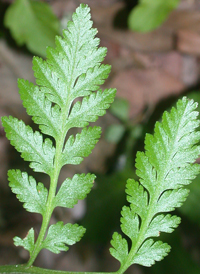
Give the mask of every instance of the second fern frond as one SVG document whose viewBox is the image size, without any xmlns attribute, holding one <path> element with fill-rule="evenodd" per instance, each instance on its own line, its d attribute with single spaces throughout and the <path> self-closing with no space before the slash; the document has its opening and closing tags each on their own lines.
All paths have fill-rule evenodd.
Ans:
<svg viewBox="0 0 200 274">
<path fill-rule="evenodd" d="M 197 104 L 185 97 L 177 102 L 177 108 L 173 107 L 170 113 L 164 112 L 161 123 L 156 122 L 154 135 L 147 134 L 145 140 L 145 152 L 138 152 L 136 159 L 136 173 L 139 178 L 139 182 L 129 179 L 126 187 L 127 199 L 130 204 L 130 207 L 124 206 L 122 210 L 121 227 L 123 233 L 129 237 L 131 241 L 131 247 L 129 250 L 127 240 L 119 234 L 115 232 L 111 243 L 113 247 L 110 250 L 111 254 L 120 261 L 121 267 L 118 273 L 124 273 L 129 266 L 133 264 L 138 264 L 146 266 L 150 266 L 167 255 L 170 250 L 170 246 L 160 241 L 155 241 L 151 238 L 159 237 L 161 232 L 171 233 L 180 223 L 180 218 L 174 215 L 169 214 L 165 214 L 182 205 L 188 195 L 188 191 L 185 187 L 200 173 L 200 166 L 194 163 L 200 154 L 200 146 L 196 146 L 200 138 L 200 132 L 195 130 L 199 127 L 198 112 L 194 110 L 197 108 Z"/>
</svg>

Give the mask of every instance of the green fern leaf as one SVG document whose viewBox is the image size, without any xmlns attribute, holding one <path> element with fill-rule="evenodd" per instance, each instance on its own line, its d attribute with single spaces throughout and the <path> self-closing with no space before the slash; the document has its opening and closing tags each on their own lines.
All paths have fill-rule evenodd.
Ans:
<svg viewBox="0 0 200 274">
<path fill-rule="evenodd" d="M 69 249 L 67 245 L 72 245 L 79 241 L 85 232 L 85 229 L 81 226 L 76 225 L 78 224 L 71 224 L 69 223 L 65 225 L 64 226 L 63 222 L 59 222 L 49 227 L 48 233 L 44 241 L 43 240 L 42 248 L 48 249 L 49 250 L 57 254 L 61 251 L 66 251 Z"/>
<path fill-rule="evenodd" d="M 103 84 L 105 79 L 107 79 L 111 69 L 111 66 L 102 64 L 103 65 L 98 65 L 93 68 L 88 68 L 88 70 L 79 77 L 75 86 L 74 91 L 74 96 L 78 97 L 90 95 L 91 93 L 91 91 L 95 91 L 98 90 L 99 86 Z"/>
<path fill-rule="evenodd" d="M 180 188 L 180 189 L 171 190 L 167 190 L 162 194 L 157 203 L 155 207 L 155 212 L 167 212 L 175 210 L 176 207 L 180 207 L 186 199 L 189 193 L 189 190 Z"/>
<path fill-rule="evenodd" d="M 122 237 L 119 233 L 115 232 L 114 231 L 113 238 L 111 241 L 111 245 L 112 243 L 113 248 L 110 248 L 110 252 L 112 256 L 116 258 L 116 259 L 120 261 L 121 265 L 124 265 L 126 262 L 128 254 L 128 244 L 126 239 L 122 238 Z"/>
<path fill-rule="evenodd" d="M 98 118 L 98 116 L 102 116 L 105 114 L 105 110 L 109 108 L 110 105 L 113 101 L 115 96 L 116 90 L 114 89 L 106 89 L 103 93 L 100 89 L 97 93 L 90 94 L 92 95 L 88 97 L 84 97 L 82 103 L 78 101 L 73 107 L 66 125 L 67 128 L 76 127 L 83 127 L 87 126 L 89 122 L 95 122 Z"/>
<path fill-rule="evenodd" d="M 127 182 L 126 190 L 127 196 L 127 200 L 130 204 L 131 202 L 131 207 L 132 209 L 137 211 L 139 216 L 140 216 L 143 218 L 145 218 L 147 214 L 148 199 L 148 195 L 146 191 L 144 191 L 144 189 L 141 184 L 132 179 L 129 179 Z M 139 193 L 138 194 L 135 198 L 135 193 Z M 142 202 L 140 206 L 139 206 L 141 199 L 142 201 Z"/>
<path fill-rule="evenodd" d="M 74 164 L 76 165 L 81 163 L 83 159 L 83 157 L 85 157 L 89 156 L 89 155 L 96 144 L 97 143 L 101 133 L 101 128 L 99 127 L 91 127 L 87 128 L 84 128 L 81 133 L 76 134 L 75 140 L 73 135 L 70 136 L 66 143 L 61 156 L 62 165 L 69 164 Z"/>
<path fill-rule="evenodd" d="M 56 139 L 59 135 L 61 131 L 60 110 L 57 105 L 53 106 L 51 102 L 46 98 L 44 93 L 41 92 L 38 86 L 36 86 L 32 83 L 23 79 L 19 79 L 18 84 L 20 96 L 23 102 L 23 105 L 26 109 L 28 114 L 31 115 L 34 122 L 39 125 L 40 130 L 45 134 L 49 135 L 55 138 Z"/>
<path fill-rule="evenodd" d="M 138 251 L 131 263 L 134 264 L 139 264 L 144 266 L 148 266 L 148 267 L 154 264 L 156 262 L 154 261 L 159 261 L 163 259 L 166 255 L 167 256 L 170 250 L 171 249 L 169 245 L 160 241 L 157 241 L 155 242 L 151 239 L 149 239 L 145 241 Z"/>
<path fill-rule="evenodd" d="M 62 78 L 59 78 L 59 74 L 58 76 L 55 71 L 55 67 L 51 67 L 48 63 L 49 59 L 45 60 L 42 60 L 44 59 L 38 57 L 34 57 L 33 60 L 33 68 L 35 77 L 37 77 L 36 83 L 40 88 L 40 92 L 44 93 L 47 98 L 52 102 L 57 104 L 61 109 L 67 106 L 67 102 L 66 102 L 69 97 L 69 91 L 68 93 L 69 88 L 68 83 L 63 81 Z M 66 70 L 66 68 L 63 68 L 63 74 Z"/>
<path fill-rule="evenodd" d="M 160 236 L 160 232 L 164 232 L 169 233 L 173 232 L 176 227 L 180 224 L 181 220 L 180 218 L 176 216 L 171 216 L 170 214 L 164 215 L 162 214 L 155 217 L 150 224 L 147 230 L 145 237 L 147 238 L 152 237 L 156 237 Z"/>
<path fill-rule="evenodd" d="M 43 215 L 45 212 L 45 203 L 46 205 L 48 191 L 47 190 L 42 183 L 38 183 L 37 185 L 35 180 L 32 176 L 28 177 L 28 175 L 26 172 L 22 172 L 19 170 L 9 170 L 8 173 L 8 180 L 10 181 L 9 185 L 11 188 L 13 193 L 17 194 L 17 198 L 22 202 L 24 203 L 24 208 L 25 208 L 30 212 L 34 212 L 39 213 Z"/>
<path fill-rule="evenodd" d="M 37 131 L 34 133 L 31 127 L 24 124 L 24 122 L 10 116 L 8 117 L 2 117 L 2 124 L 4 128 L 6 133 L 6 137 L 10 140 L 11 144 L 21 153 L 22 158 L 27 161 L 31 161 L 30 167 L 35 171 L 40 172 L 44 172 L 50 176 L 53 168 L 53 162 L 55 154 L 55 149 L 52 145 L 51 139 L 46 139 L 43 143 L 43 138 L 41 134 Z"/>
<path fill-rule="evenodd" d="M 14 242 L 15 245 L 18 246 L 22 246 L 27 250 L 30 252 L 30 255 L 34 249 L 34 232 L 33 228 L 31 228 L 28 233 L 26 237 L 23 239 L 22 239 L 19 237 L 15 237 L 13 238 Z"/>
<path fill-rule="evenodd" d="M 139 220 L 138 215 L 134 215 L 134 211 L 135 212 L 132 208 L 125 206 L 122 208 L 121 215 L 122 215 L 121 222 L 121 226 L 122 230 L 128 237 L 132 239 L 132 242 L 136 242 L 138 236 L 139 230 Z M 130 231 L 130 227 L 132 228 Z"/>
<path fill-rule="evenodd" d="M 173 211 L 175 208 L 180 207 L 188 195 L 188 190 L 183 187 L 190 183 L 197 176 L 200 171 L 200 166 L 194 163 L 200 153 L 200 148 L 197 144 L 200 138 L 200 132 L 196 131 L 199 125 L 197 118 L 198 112 L 194 110 L 197 108 L 197 104 L 185 97 L 177 102 L 177 108 L 172 108 L 170 113 L 166 112 L 163 114 L 162 123 L 157 122 L 155 126 L 155 131 L 154 135 L 147 134 L 145 140 L 145 152 L 138 152 L 136 159 L 136 173 L 139 177 L 139 182 L 130 179 L 127 183 L 127 199 L 131 207 L 123 207 L 122 211 L 121 226 L 122 231 L 131 239 L 132 245 L 128 253 L 126 262 L 123 254 L 127 253 L 125 245 L 116 244 L 118 240 L 115 235 L 111 243 L 115 249 L 111 248 L 111 254 L 121 262 L 121 267 L 119 273 L 123 273 L 131 264 L 136 263 L 146 266 L 150 266 L 167 255 L 170 250 L 168 245 L 159 241 L 154 242 L 150 237 L 158 237 L 161 232 L 171 233 L 177 227 L 180 222 L 180 218 L 169 214 L 165 215 L 162 213 Z"/>
<path fill-rule="evenodd" d="M 92 187 L 96 176 L 92 174 L 79 174 L 81 175 L 76 174 L 72 179 L 67 178 L 62 184 L 55 198 L 55 207 L 58 206 L 64 207 L 71 208 L 80 200 L 84 199 L 86 196 L 90 191 Z"/>
</svg>

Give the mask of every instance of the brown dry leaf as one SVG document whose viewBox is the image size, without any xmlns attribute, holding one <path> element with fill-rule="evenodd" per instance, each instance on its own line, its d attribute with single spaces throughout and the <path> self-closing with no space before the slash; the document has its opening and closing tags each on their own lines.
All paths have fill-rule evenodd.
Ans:
<svg viewBox="0 0 200 274">
<path fill-rule="evenodd" d="M 118 96 L 125 98 L 128 100 L 131 106 L 130 117 L 135 116 L 139 114 L 143 110 L 146 105 L 155 105 L 160 100 L 170 95 L 177 94 L 181 93 L 185 86 L 181 81 L 165 71 L 160 69 L 155 68 L 153 69 L 145 69 L 147 70 L 139 69 L 131 69 L 124 71 L 118 73 L 114 78 L 110 85 L 116 87 L 118 91 Z"/>
<path fill-rule="evenodd" d="M 7 110 L 8 114 L 12 114 L 17 116 L 18 118 L 22 118 L 23 116 L 27 117 L 23 108 L 18 91 L 17 80 L 19 78 L 23 78 L 32 81 L 34 81 L 33 73 L 32 68 L 32 56 L 26 55 L 13 49 L 9 48 L 5 41 L 2 38 L 0 41 L 0 105 Z"/>
</svg>

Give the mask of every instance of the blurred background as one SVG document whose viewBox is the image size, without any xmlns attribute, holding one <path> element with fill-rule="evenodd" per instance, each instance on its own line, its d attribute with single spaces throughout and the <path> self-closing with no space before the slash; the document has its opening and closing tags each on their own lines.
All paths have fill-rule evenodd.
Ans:
<svg viewBox="0 0 200 274">
<path fill-rule="evenodd" d="M 47 268 L 72 271 L 116 271 L 120 265 L 109 254 L 110 241 L 113 231 L 120 231 L 120 213 L 122 206 L 126 203 L 125 186 L 127 178 L 136 178 L 134 164 L 136 152 L 144 149 L 144 138 L 146 133 L 152 133 L 155 121 L 159 120 L 164 110 L 168 109 L 184 94 L 200 103 L 200 0 L 153 0 L 149 1 L 123 0 L 52 0 L 46 1 L 24 0 L 0 0 L 0 116 L 11 115 L 18 117 L 35 128 L 22 105 L 18 92 L 17 79 L 22 78 L 35 82 L 32 70 L 32 58 L 34 54 L 45 58 L 46 46 L 54 46 L 55 35 L 60 35 L 70 19 L 72 14 L 80 3 L 88 3 L 91 9 L 94 26 L 98 28 L 98 36 L 101 40 L 101 46 L 108 47 L 108 52 L 105 62 L 112 65 L 112 73 L 103 88 L 116 87 L 118 91 L 116 100 L 106 115 L 98 120 L 96 124 L 100 125 L 103 129 L 102 137 L 91 155 L 78 166 L 68 166 L 62 170 L 59 184 L 67 177 L 71 177 L 75 173 L 92 172 L 97 175 L 94 187 L 86 200 L 82 201 L 71 210 L 60 208 L 56 209 L 51 221 L 77 222 L 86 227 L 87 231 L 82 240 L 67 252 L 56 255 L 44 250 L 40 254 L 34 265 Z M 28 253 L 20 247 L 16 248 L 13 244 L 12 238 L 16 235 L 24 237 L 30 227 L 34 227 L 35 231 L 39 232 L 41 220 L 39 215 L 26 212 L 9 189 L 6 175 L 9 168 L 19 168 L 32 174 L 27 163 L 23 162 L 18 154 L 9 144 L 4 135 L 4 131 L 0 125 L 0 265 L 24 263 L 28 260 Z M 182 223 L 174 233 L 160 236 L 172 246 L 172 250 L 169 256 L 151 268 L 132 266 L 126 273 L 143 274 L 166 274 L 164 273 L 200 274 L 200 176 L 193 183 L 190 187 L 190 194 L 184 206 L 174 213 L 182 217 Z M 48 179 L 42 174 L 34 174 L 35 179 L 44 182 L 48 188 Z"/>
</svg>

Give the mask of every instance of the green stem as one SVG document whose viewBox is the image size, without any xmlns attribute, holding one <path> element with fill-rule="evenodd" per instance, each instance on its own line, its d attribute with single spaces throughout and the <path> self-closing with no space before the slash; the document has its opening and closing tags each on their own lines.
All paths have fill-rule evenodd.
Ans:
<svg viewBox="0 0 200 274">
<path fill-rule="evenodd" d="M 144 241 L 145 239 L 145 235 L 149 225 L 153 217 L 152 211 L 153 212 L 154 210 L 155 202 L 154 202 L 156 198 L 159 194 L 157 192 L 159 191 L 157 191 L 154 196 L 154 197 L 151 201 L 150 205 L 149 206 L 149 210 L 147 216 L 145 220 L 141 225 L 140 232 L 138 238 L 138 239 L 135 245 L 132 245 L 132 246 L 126 261 L 125 264 L 121 265 L 120 269 L 117 272 L 117 274 L 121 274 L 125 273 L 125 272 L 129 267 L 132 263 L 132 261 L 135 255 L 140 247 Z"/>
<path fill-rule="evenodd" d="M 55 270 L 45 269 L 37 267 L 32 267 L 34 266 L 28 267 L 24 265 L 6 265 L 4 266 L 0 266 L 0 274 L 20 274 L 24 273 L 29 274 L 66 274 L 115 274 L 115 272 L 75 272 L 65 271 Z"/>
<path fill-rule="evenodd" d="M 60 162 L 63 148 L 65 141 L 66 136 L 68 129 L 66 126 L 66 121 L 69 115 L 71 105 L 73 96 L 72 97 L 69 95 L 68 99 L 65 103 L 61 109 L 61 117 L 62 125 L 61 130 L 62 128 L 61 134 L 57 136 L 56 141 L 56 149 L 54 163 L 54 167 L 52 171 L 52 173 L 50 177 L 50 185 L 48 199 L 46 205 L 46 211 L 44 215 L 40 232 L 36 242 L 35 245 L 34 251 L 30 254 L 30 258 L 26 266 L 29 267 L 32 265 L 41 249 L 43 248 L 42 244 L 44 240 L 49 224 L 52 213 L 54 209 L 54 198 L 55 198 L 58 179 L 62 166 Z M 73 60 L 71 74 L 71 80 L 69 84 L 70 90 L 69 94 L 71 94 L 74 84 L 76 79 L 72 79 L 74 78 L 74 71 L 76 62 L 76 58 L 78 50 L 79 41 L 80 37 L 78 36 L 76 45 L 74 53 L 75 58 Z"/>
<path fill-rule="evenodd" d="M 27 264 L 27 266 L 31 266 L 35 260 L 38 254 L 42 248 L 42 243 L 44 239 L 50 220 L 52 213 L 54 209 L 53 201 L 56 193 L 57 184 L 60 171 L 61 168 L 59 162 L 60 162 L 60 158 L 62 151 L 63 143 L 65 138 L 63 138 L 63 134 L 61 134 L 61 137 L 56 148 L 54 167 L 51 178 L 48 199 L 46 205 L 46 211 L 43 217 L 43 219 L 41 229 L 35 245 L 34 251 L 30 254 L 30 258 Z"/>
<path fill-rule="evenodd" d="M 42 244 L 47 231 L 52 213 L 54 209 L 54 203 L 53 203 L 56 193 L 57 184 L 60 171 L 62 167 L 60 163 L 61 156 L 65 140 L 66 134 L 67 129 L 65 129 L 66 118 L 68 115 L 70 107 L 70 102 L 67 102 L 67 106 L 63 114 L 62 115 L 62 128 L 63 130 L 56 141 L 56 149 L 54 163 L 54 168 L 50 177 L 50 185 L 48 197 L 46 205 L 46 210 L 44 214 L 42 224 L 39 235 L 35 244 L 35 246 L 34 251 L 30 254 L 30 258 L 26 266 L 29 267 L 32 265 L 36 258 L 39 253 L 43 247 Z"/>
</svg>

